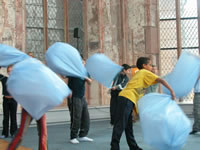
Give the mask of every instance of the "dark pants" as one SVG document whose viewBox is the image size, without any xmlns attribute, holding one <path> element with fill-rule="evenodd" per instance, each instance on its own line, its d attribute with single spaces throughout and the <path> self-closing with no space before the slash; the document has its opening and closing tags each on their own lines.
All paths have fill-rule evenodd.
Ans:
<svg viewBox="0 0 200 150">
<path fill-rule="evenodd" d="M 11 120 L 10 127 L 10 133 L 12 137 L 15 133 L 17 129 L 17 114 L 16 116 L 17 110 L 17 103 L 13 98 L 9 98 L 3 97 L 3 128 L 2 135 L 5 135 L 7 138 L 9 134 L 9 120 Z"/>
<path fill-rule="evenodd" d="M 124 130 L 125 130 L 126 139 L 130 150 L 141 150 L 138 146 L 135 140 L 133 133 L 132 113 L 132 112 L 134 105 L 135 104 L 128 99 L 124 97 L 119 96 L 118 99 L 118 103 L 116 113 L 116 118 L 113 129 L 111 145 L 111 150 L 120 150 L 120 145 L 119 147 L 120 139 L 121 137 Z"/>
<path fill-rule="evenodd" d="M 9 145 L 7 150 L 16 150 L 18 146 L 19 146 L 23 139 L 23 137 L 24 137 L 27 130 L 32 120 L 31 114 L 30 116 L 24 109 L 22 109 L 21 120 L 21 122 L 20 127 L 17 133 Z M 39 139 L 39 143 L 38 150 L 47 150 L 47 136 L 46 119 L 46 115 L 44 115 L 38 120 L 37 121 L 37 126 Z"/>
<path fill-rule="evenodd" d="M 110 120 L 111 118 L 110 122 L 113 126 L 114 124 L 116 113 L 117 106 L 118 100 L 118 95 L 120 91 L 118 90 L 112 90 L 111 93 L 110 108 Z"/>
<path fill-rule="evenodd" d="M 89 116 L 88 107 L 85 97 L 81 98 L 73 97 L 72 98 L 68 100 L 68 104 L 71 118 L 71 133 L 70 138 L 73 139 L 78 137 L 83 137 L 87 135 L 89 130 L 90 120 Z"/>
<path fill-rule="evenodd" d="M 193 131 L 200 131 L 200 93 L 194 93 L 193 107 L 194 121 L 193 127 Z"/>
</svg>

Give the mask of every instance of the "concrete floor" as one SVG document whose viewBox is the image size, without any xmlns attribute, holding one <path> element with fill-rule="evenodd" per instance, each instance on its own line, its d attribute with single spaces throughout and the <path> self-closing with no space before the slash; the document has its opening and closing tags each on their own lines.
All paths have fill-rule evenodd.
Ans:
<svg viewBox="0 0 200 150">
<path fill-rule="evenodd" d="M 78 144 L 73 144 L 69 143 L 69 124 L 65 123 L 54 124 L 52 125 L 48 125 L 48 150 L 108 150 L 110 149 L 110 145 L 112 130 L 112 128 L 109 123 L 109 120 L 100 120 L 98 121 L 92 121 L 90 131 L 88 136 L 94 139 L 94 142 L 82 142 Z M 24 140 L 22 144 L 23 146 L 31 148 L 34 150 L 38 150 L 38 140 L 37 131 L 36 127 L 30 127 L 28 130 Z M 200 134 L 195 134 L 197 135 L 190 135 L 183 149 L 181 150 L 199 150 L 200 144 Z M 140 122 L 138 122 L 134 124 L 134 134 L 139 146 L 145 150 L 154 150 L 149 145 L 145 144 L 141 133 Z M 121 150 L 129 150 L 129 149 L 126 142 L 125 136 L 123 134 L 120 145 L 121 146 Z M 8 138 L 7 141 L 11 141 L 11 138 Z M 193 121 L 192 118 L 191 121 Z"/>
</svg>

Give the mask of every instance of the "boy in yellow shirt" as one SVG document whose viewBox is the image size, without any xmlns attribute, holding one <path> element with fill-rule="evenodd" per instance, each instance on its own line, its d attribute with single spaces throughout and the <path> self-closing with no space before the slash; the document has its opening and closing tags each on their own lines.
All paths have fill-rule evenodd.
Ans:
<svg viewBox="0 0 200 150">
<path fill-rule="evenodd" d="M 135 106 L 137 112 L 137 101 L 144 95 L 145 89 L 145 88 L 150 87 L 149 86 L 159 82 L 165 86 L 167 88 L 168 88 L 171 93 L 173 101 L 175 98 L 175 93 L 166 81 L 158 77 L 158 76 L 151 72 L 152 68 L 152 61 L 147 57 L 139 57 L 137 61 L 137 67 L 139 70 L 132 78 L 128 83 L 126 87 L 119 93 L 117 110 L 116 111 L 116 120 L 115 120 L 113 129 L 111 145 L 111 150 L 120 150 L 120 145 L 119 147 L 120 139 L 121 137 L 124 130 L 125 130 L 126 139 L 129 146 L 130 150 L 142 150 L 137 144 L 134 137 L 133 133 L 132 118 L 132 111 Z"/>
</svg>

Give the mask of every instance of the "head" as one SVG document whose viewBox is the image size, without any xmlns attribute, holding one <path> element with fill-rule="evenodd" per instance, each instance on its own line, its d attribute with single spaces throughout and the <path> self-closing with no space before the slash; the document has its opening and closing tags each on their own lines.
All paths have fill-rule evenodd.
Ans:
<svg viewBox="0 0 200 150">
<path fill-rule="evenodd" d="M 128 74 L 131 67 L 127 64 L 123 64 L 122 66 L 123 68 L 122 72 L 126 74 Z"/>
<path fill-rule="evenodd" d="M 11 71 L 12 71 L 13 65 L 9 65 L 7 68 L 7 72 L 9 76 Z"/>
<path fill-rule="evenodd" d="M 150 58 L 146 57 L 141 57 L 140 58 L 139 57 L 137 61 L 136 65 L 137 63 L 137 68 L 140 69 L 145 69 L 151 71 L 152 71 L 152 62 Z"/>
<path fill-rule="evenodd" d="M 33 54 L 33 52 L 29 52 L 27 53 L 30 57 L 34 57 Z"/>
</svg>

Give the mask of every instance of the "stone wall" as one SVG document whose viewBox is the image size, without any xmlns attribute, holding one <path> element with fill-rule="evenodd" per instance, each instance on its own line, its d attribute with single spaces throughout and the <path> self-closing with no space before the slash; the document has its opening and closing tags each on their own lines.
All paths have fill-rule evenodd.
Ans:
<svg viewBox="0 0 200 150">
<path fill-rule="evenodd" d="M 0 43 L 7 44 L 11 46 L 15 47 L 23 51 L 24 51 L 25 44 L 25 40 L 24 19 L 24 8 L 23 0 L 1 0 L 0 3 L 0 15 L 1 13 L 0 22 Z M 6 69 L 1 69 L 0 72 L 6 75 Z M 2 101 L 2 99 L 0 99 L 0 104 Z M 1 88 L 1 84 L 0 87 Z M 2 97 L 1 95 L 0 97 Z M 1 89 L 0 90 L 1 92 Z"/>
<path fill-rule="evenodd" d="M 143 56 L 151 56 L 155 64 L 159 65 L 159 50 L 158 9 L 158 0 L 83 0 L 83 9 L 84 51 L 84 55 L 88 57 L 95 53 L 103 53 L 106 55 L 116 63 L 119 64 L 127 63 L 131 65 L 135 63 L 138 57 Z M 25 0 L 0 0 L 0 12 L 1 16 L 0 21 L 0 43 L 4 43 L 15 47 L 25 52 L 26 35 L 25 37 L 26 27 Z M 106 93 L 108 89 L 102 86 L 95 81 L 94 81 L 90 87 L 87 87 L 87 93 L 86 93 L 89 105 L 108 105 L 110 102 L 110 95 Z"/>
<path fill-rule="evenodd" d="M 138 57 L 143 56 L 149 56 L 153 59 L 153 63 L 159 66 L 159 48 L 158 11 L 158 4 L 157 0 L 104 0 L 98 1 L 90 0 L 86 0 L 84 4 L 85 8 L 84 14 L 85 38 L 85 51 L 88 57 L 94 53 L 98 52 L 103 53 L 113 60 L 115 63 L 120 64 L 127 63 L 131 65 L 135 64 Z M 110 95 L 107 94 L 107 88 L 103 87 L 95 82 L 93 82 L 89 91 L 90 95 L 90 101 L 89 101 L 91 105 L 108 105 L 110 101 Z"/>
</svg>

